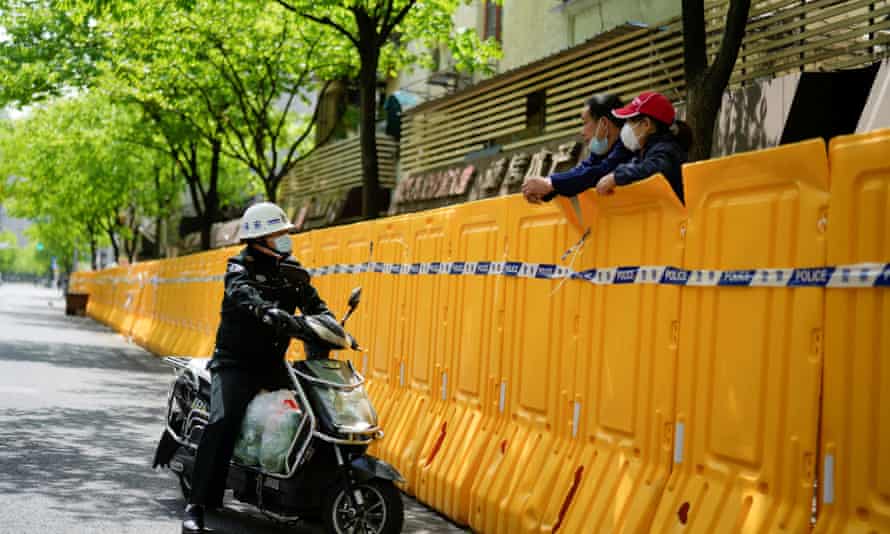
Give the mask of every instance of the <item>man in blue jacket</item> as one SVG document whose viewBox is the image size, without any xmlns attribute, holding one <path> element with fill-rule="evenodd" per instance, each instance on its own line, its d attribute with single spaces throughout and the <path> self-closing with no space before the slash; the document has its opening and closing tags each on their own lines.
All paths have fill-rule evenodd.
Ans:
<svg viewBox="0 0 890 534">
<path fill-rule="evenodd" d="M 556 195 L 567 196 L 574 196 L 590 188 L 595 187 L 601 178 L 615 170 L 618 165 L 630 161 L 633 155 L 630 151 L 626 149 L 620 139 L 620 132 L 624 121 L 614 115 L 612 111 L 621 107 L 622 103 L 616 96 L 608 94 L 597 94 L 586 101 L 581 113 L 583 123 L 581 134 L 591 153 L 588 158 L 572 169 L 565 172 L 555 173 L 548 177 L 530 177 L 523 184 L 522 191 L 527 201 L 534 203 L 552 200 Z"/>
</svg>

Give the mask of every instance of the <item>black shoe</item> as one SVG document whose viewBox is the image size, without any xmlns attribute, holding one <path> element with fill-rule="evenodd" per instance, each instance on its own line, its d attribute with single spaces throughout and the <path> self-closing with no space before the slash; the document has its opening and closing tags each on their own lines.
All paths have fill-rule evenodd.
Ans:
<svg viewBox="0 0 890 534">
<path fill-rule="evenodd" d="M 204 521 L 204 506 L 191 504 L 186 506 L 184 519 L 182 523 L 182 534 L 191 534 L 211 532 L 213 530 L 205 528 Z"/>
</svg>

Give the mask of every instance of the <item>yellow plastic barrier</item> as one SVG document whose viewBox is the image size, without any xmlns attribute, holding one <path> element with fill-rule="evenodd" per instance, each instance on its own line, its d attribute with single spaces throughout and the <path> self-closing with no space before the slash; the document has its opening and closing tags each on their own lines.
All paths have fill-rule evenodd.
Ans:
<svg viewBox="0 0 890 534">
<path fill-rule="evenodd" d="M 122 335 L 131 338 L 135 324 L 139 317 L 144 290 L 144 273 L 148 265 L 147 263 L 138 263 L 130 267 L 128 271 L 127 296 L 124 305 L 124 317 L 118 328 Z"/>
<path fill-rule="evenodd" d="M 349 275 L 342 275 L 343 284 L 339 292 L 332 294 L 328 293 L 321 295 L 340 319 L 347 308 L 349 293 L 354 287 L 360 286 L 364 288 L 360 307 L 348 324 L 348 330 L 355 336 L 364 350 L 360 353 L 348 351 L 340 354 L 351 359 L 354 365 L 362 374 L 366 374 L 369 368 L 367 347 L 374 335 L 371 325 L 371 319 L 375 313 L 374 302 L 371 295 L 366 291 L 373 273 L 360 273 Z M 372 251 L 373 233 L 374 226 L 366 223 L 350 225 L 342 228 L 343 234 L 343 250 L 342 261 L 347 264 L 355 265 L 370 261 Z"/>
<path fill-rule="evenodd" d="M 436 276 L 439 286 L 425 286 L 435 299 L 423 305 L 430 315 L 430 326 L 438 337 L 420 345 L 419 350 L 442 352 L 431 356 L 448 363 L 434 367 L 429 389 L 430 400 L 425 403 L 438 405 L 436 412 L 422 413 L 421 436 L 426 438 L 419 456 L 416 460 L 414 450 L 406 450 L 399 467 L 409 473 L 409 482 L 420 499 L 449 515 L 461 524 L 469 524 L 471 491 L 480 471 L 484 454 L 498 448 L 494 434 L 497 423 L 507 417 L 498 411 L 498 377 L 501 367 L 502 318 L 499 322 L 492 311 L 503 292 L 504 279 L 497 277 L 464 276 L 460 277 Z M 501 260 L 505 250 L 507 219 L 505 199 L 492 199 L 458 206 L 438 219 L 421 217 L 416 234 L 427 241 L 444 232 L 450 240 L 442 254 L 428 261 L 462 260 L 471 262 Z M 442 246 L 434 239 L 424 257 Z M 412 375 L 424 375 L 422 367 L 411 371 Z M 443 383 L 448 403 L 441 400 Z M 429 376 L 429 364 L 424 371 Z"/>
<path fill-rule="evenodd" d="M 175 260 L 179 263 L 176 274 L 177 279 L 173 284 L 172 300 L 176 303 L 171 312 L 176 326 L 170 353 L 179 356 L 194 356 L 195 335 L 193 324 L 197 319 L 194 312 L 194 294 L 196 290 L 196 284 L 194 280 L 198 275 L 195 269 L 197 257 L 201 254 L 180 257 Z"/>
<path fill-rule="evenodd" d="M 151 261 L 139 264 L 142 284 L 137 307 L 136 315 L 130 335 L 137 344 L 145 346 L 148 341 L 148 337 L 150 333 L 155 316 L 155 309 L 157 286 L 155 279 L 157 275 L 160 263 L 159 261 Z"/>
<path fill-rule="evenodd" d="M 416 482 L 412 486 L 419 498 L 464 524 L 469 522 L 472 485 L 479 473 L 485 451 L 497 447 L 494 435 L 497 413 L 492 407 L 500 361 L 502 333 L 495 326 L 494 306 L 504 282 L 498 277 L 457 276 L 435 276 L 440 285 L 430 285 L 425 296 L 435 308 L 427 308 L 434 337 L 419 340 L 414 349 L 427 353 L 426 362 L 419 360 L 411 368 L 412 383 L 429 392 L 417 400 L 417 434 L 405 443 L 399 464 Z M 425 241 L 424 261 L 489 261 L 502 259 L 506 237 L 507 215 L 505 198 L 462 205 L 442 212 L 437 218 L 422 217 L 415 234 L 419 247 Z M 438 257 L 429 257 L 437 249 L 444 249 Z M 445 235 L 449 241 L 441 244 L 438 235 Z M 428 376 L 429 387 L 423 386 L 423 376 Z M 435 364 L 429 369 L 430 357 Z"/>
<path fill-rule="evenodd" d="M 563 383 L 564 370 L 575 368 L 575 355 L 568 350 L 576 323 L 567 302 L 577 302 L 566 288 L 559 290 L 560 280 L 550 281 L 506 278 L 503 287 L 503 300 L 498 300 L 493 311 L 499 320 L 497 327 L 505 333 L 495 382 L 504 390 L 503 412 L 509 415 L 507 422 L 496 429 L 496 438 L 481 468 L 481 476 L 472 490 L 470 525 L 477 531 L 497 533 L 537 532 L 553 528 L 556 523 L 560 504 L 569 488 L 554 488 L 559 469 L 557 458 L 565 453 L 568 445 L 566 422 L 571 416 L 568 384 Z M 546 205 L 531 208 L 519 195 L 505 198 L 507 215 L 506 238 L 509 257 L 542 264 L 559 264 L 562 253 L 579 237 L 556 206 Z"/>
<path fill-rule="evenodd" d="M 181 262 L 179 257 L 161 262 L 158 278 L 156 309 L 157 316 L 148 346 L 149 350 L 160 355 L 170 355 L 174 345 L 177 329 L 175 311 L 179 303 L 175 300 L 176 290 L 173 283 L 174 278 L 178 276 Z"/>
<path fill-rule="evenodd" d="M 126 268 L 120 267 L 106 269 L 97 275 L 96 298 L 92 299 L 92 302 L 88 302 L 87 314 L 106 325 L 113 326 L 112 321 L 115 316 L 115 308 L 116 296 L 119 291 L 122 284 L 119 279 L 126 274 Z"/>
<path fill-rule="evenodd" d="M 819 517 L 816 524 L 816 533 L 890 533 L 890 402 L 887 397 L 890 387 L 890 292 L 885 289 L 827 289 L 819 497 Z M 831 265 L 854 264 L 865 262 L 890 262 L 890 129 L 869 134 L 837 138 L 832 141 L 830 149 L 831 180 L 828 261 Z"/>
<path fill-rule="evenodd" d="M 363 290 L 367 300 L 365 305 L 372 311 L 365 319 L 369 321 L 373 335 L 365 341 L 368 352 L 368 365 L 365 377 L 369 380 L 368 390 L 374 399 L 376 409 L 381 420 L 386 422 L 387 437 L 375 450 L 384 460 L 397 464 L 399 451 L 391 447 L 403 430 L 403 420 L 397 417 L 404 414 L 402 398 L 406 392 L 402 384 L 405 371 L 406 356 L 404 343 L 407 317 L 408 281 L 406 276 L 376 272 L 369 280 L 368 286 Z M 373 228 L 372 234 L 373 242 L 372 260 L 377 263 L 410 263 L 409 244 L 415 214 L 396 217 L 372 222 Z"/>
<path fill-rule="evenodd" d="M 215 344 L 216 334 L 220 320 L 220 309 L 223 298 L 224 284 L 223 280 L 227 269 L 227 262 L 228 258 L 235 255 L 240 248 L 231 247 L 208 254 L 205 266 L 205 275 L 213 280 L 204 283 L 204 290 L 201 299 L 204 335 L 203 345 L 197 353 L 208 356 L 212 355 Z"/>
<path fill-rule="evenodd" d="M 404 489 L 475 531 L 490 533 L 683 532 L 808 532 L 817 468 L 820 476 L 817 532 L 890 532 L 890 415 L 881 396 L 889 388 L 890 298 L 884 290 L 768 287 L 739 288 L 642 284 L 606 285 L 500 276 L 405 275 L 379 271 L 317 276 L 312 283 L 339 318 L 352 286 L 363 286 L 362 309 L 349 324 L 365 351 L 339 353 L 365 375 L 386 435 L 371 452 L 394 464 L 408 480 Z M 543 206 L 530 206 L 518 195 L 294 235 L 294 255 L 308 268 L 377 262 L 406 265 L 436 262 L 518 261 L 568 266 L 577 271 L 625 266 L 682 266 L 688 269 L 739 269 L 816 266 L 889 261 L 890 131 L 835 140 L 831 150 L 831 211 L 829 220 L 829 166 L 823 142 L 813 141 L 686 166 L 687 213 L 663 178 L 656 177 L 602 198 L 592 192 Z M 122 330 L 157 354 L 210 355 L 218 322 L 226 259 L 240 249 L 234 248 L 72 277 L 72 285 L 90 293 L 88 315 Z M 592 231 L 577 256 L 561 257 L 588 227 Z M 294 342 L 288 356 L 302 358 L 302 345 Z"/>
<path fill-rule="evenodd" d="M 443 390 L 450 374 L 449 361 L 445 340 L 453 334 L 445 317 L 448 307 L 446 278 L 439 276 L 400 276 L 405 297 L 405 321 L 401 329 L 403 340 L 396 369 L 398 389 L 391 393 L 398 396 L 397 409 L 386 419 L 389 437 L 385 443 L 386 455 L 404 471 L 408 482 L 405 489 L 411 492 L 416 491 L 416 471 L 421 453 L 446 402 Z M 410 226 L 404 246 L 405 264 L 439 261 L 448 256 L 451 239 L 450 227 L 455 211 L 452 207 L 425 212 L 407 220 Z"/>
<path fill-rule="evenodd" d="M 292 241 L 293 255 L 300 261 L 302 265 L 308 269 L 314 266 L 312 243 L 314 232 L 303 233 L 292 236 Z M 302 343 L 294 339 L 290 345 L 287 357 L 292 360 L 300 359 L 304 358 Z M 318 277 L 311 281 L 314 286 L 318 283 L 319 279 Z"/>
<path fill-rule="evenodd" d="M 558 480 L 556 502 L 566 506 L 560 530 L 583 533 L 596 524 L 596 532 L 647 532 L 671 470 L 677 348 L 680 306 L 680 287 L 664 285 L 579 285 L 563 289 L 579 301 L 577 316 L 562 320 L 575 323 L 568 352 L 579 356 L 574 366 L 560 369 L 564 389 L 574 394 L 563 401 L 563 408 L 578 412 L 563 415 L 577 441 L 552 469 Z M 579 198 L 583 222 L 593 230 L 577 264 L 585 269 L 620 266 L 682 266 L 684 248 L 683 231 L 687 213 L 666 181 L 659 176 L 622 189 L 618 194 L 600 198 L 590 191 Z M 542 500 L 549 496 L 539 490 L 535 498 Z M 549 513 L 553 518 L 553 500 Z"/>
<path fill-rule="evenodd" d="M 651 532 L 806 532 L 810 527 L 816 462 L 824 288 L 750 288 L 686 287 L 682 294 L 673 472 L 658 508 Z M 684 175 L 689 219 L 686 237 L 685 268 L 690 269 L 738 269 L 825 265 L 826 255 L 824 224 L 828 203 L 828 168 L 824 142 L 817 140 L 685 166 Z"/>
</svg>

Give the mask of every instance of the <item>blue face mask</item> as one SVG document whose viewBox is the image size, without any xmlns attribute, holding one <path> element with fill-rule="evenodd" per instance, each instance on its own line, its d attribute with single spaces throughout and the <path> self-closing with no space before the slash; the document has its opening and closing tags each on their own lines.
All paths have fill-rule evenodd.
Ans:
<svg viewBox="0 0 890 534">
<path fill-rule="evenodd" d="M 589 145 L 589 149 L 591 153 L 598 156 L 602 156 L 606 154 L 609 149 L 608 137 L 599 138 L 596 134 L 590 141 Z M 598 127 L 597 134 L 599 130 Z"/>
<path fill-rule="evenodd" d="M 292 243 L 289 235 L 285 234 L 280 236 L 279 236 L 273 240 L 274 245 L 274 249 L 280 253 L 285 255 L 289 255 L 292 251 Z"/>
</svg>

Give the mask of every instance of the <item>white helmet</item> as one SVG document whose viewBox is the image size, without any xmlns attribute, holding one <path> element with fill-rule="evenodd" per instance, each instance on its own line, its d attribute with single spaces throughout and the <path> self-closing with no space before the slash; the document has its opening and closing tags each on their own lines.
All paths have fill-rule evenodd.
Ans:
<svg viewBox="0 0 890 534">
<path fill-rule="evenodd" d="M 250 206 L 243 214 L 239 228 L 240 229 L 239 236 L 242 241 L 261 237 L 278 232 L 282 230 L 290 230 L 294 227 L 283 210 L 275 204 L 270 202 L 262 202 Z"/>
</svg>

